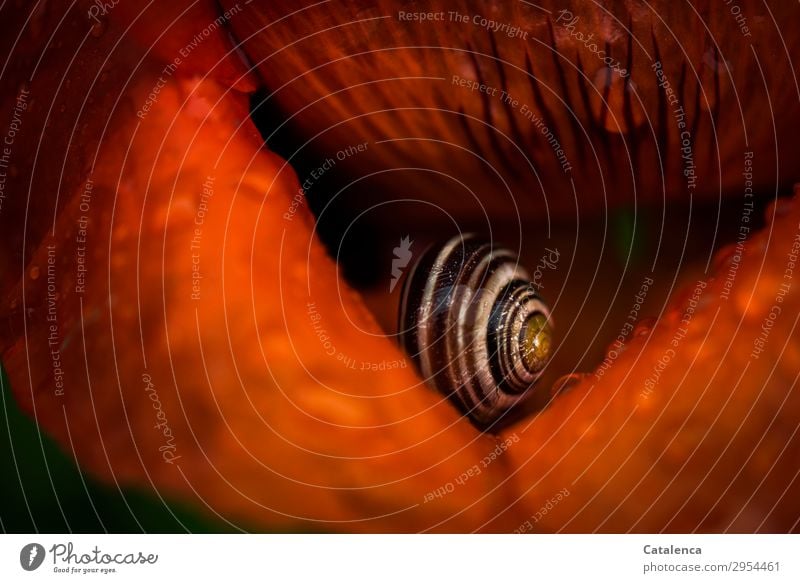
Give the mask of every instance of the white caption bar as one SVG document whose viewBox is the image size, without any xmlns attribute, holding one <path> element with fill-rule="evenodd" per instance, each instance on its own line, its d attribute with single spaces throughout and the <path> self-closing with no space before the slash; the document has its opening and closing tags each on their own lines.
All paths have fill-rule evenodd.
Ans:
<svg viewBox="0 0 800 583">
<path fill-rule="evenodd" d="M 202 576 L 203 580 L 234 580 L 361 582 L 457 581 L 461 583 L 495 581 L 573 580 L 657 581 L 694 579 L 700 581 L 800 581 L 800 537 L 787 535 L 374 535 L 5 535 L 0 536 L 0 581 L 99 580 L 120 582 L 161 581 L 173 577 Z"/>
</svg>

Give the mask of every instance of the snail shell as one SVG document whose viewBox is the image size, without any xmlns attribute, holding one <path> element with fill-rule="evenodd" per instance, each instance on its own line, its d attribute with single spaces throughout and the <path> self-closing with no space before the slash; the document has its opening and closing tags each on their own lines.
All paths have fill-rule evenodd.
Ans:
<svg viewBox="0 0 800 583">
<path fill-rule="evenodd" d="M 422 375 L 440 391 L 455 401 L 478 423 L 487 424 L 496 420 L 513 405 L 526 397 L 530 388 L 541 374 L 550 356 L 552 340 L 552 324 L 549 311 L 514 254 L 469 235 L 451 239 L 443 245 L 430 248 L 418 261 L 406 281 L 401 302 L 399 327 L 404 348 L 414 361 Z"/>
</svg>

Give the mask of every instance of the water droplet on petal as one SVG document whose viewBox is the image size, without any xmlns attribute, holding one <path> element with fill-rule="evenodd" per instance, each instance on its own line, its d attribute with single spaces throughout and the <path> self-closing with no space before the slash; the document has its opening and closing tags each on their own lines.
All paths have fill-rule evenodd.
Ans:
<svg viewBox="0 0 800 583">
<path fill-rule="evenodd" d="M 657 323 L 657 318 L 653 317 L 649 317 L 638 321 L 634 329 L 633 333 L 633 337 L 637 337 L 648 336 Z"/>
<path fill-rule="evenodd" d="M 91 28 L 90 33 L 93 37 L 97 38 L 103 35 L 107 27 L 106 20 L 105 18 L 97 18 Z"/>
<path fill-rule="evenodd" d="M 29 271 L 29 275 L 32 280 L 37 280 L 40 274 L 40 270 L 38 266 L 32 266 Z"/>
</svg>

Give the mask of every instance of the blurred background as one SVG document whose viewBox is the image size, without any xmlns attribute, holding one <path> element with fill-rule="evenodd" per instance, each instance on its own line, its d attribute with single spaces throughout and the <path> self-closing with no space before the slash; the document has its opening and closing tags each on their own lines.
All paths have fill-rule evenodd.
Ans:
<svg viewBox="0 0 800 583">
<path fill-rule="evenodd" d="M 38 429 L 34 422 L 20 411 L 13 398 L 5 371 L 0 367 L 0 391 L 2 395 L 2 416 L 0 421 L 0 474 L 4 477 L 0 482 L 0 527 L 4 533 L 26 533 L 30 532 L 61 533 L 131 532 L 174 533 L 190 532 L 201 533 L 238 531 L 237 526 L 199 514 L 172 501 L 166 502 L 149 493 L 128 488 L 122 489 L 100 484 L 80 471 L 73 460 L 69 457 L 49 438 Z"/>
</svg>

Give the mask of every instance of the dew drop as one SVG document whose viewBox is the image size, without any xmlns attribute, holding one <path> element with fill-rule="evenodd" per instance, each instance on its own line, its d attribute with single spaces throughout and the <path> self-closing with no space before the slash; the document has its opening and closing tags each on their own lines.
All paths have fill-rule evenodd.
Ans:
<svg viewBox="0 0 800 583">
<path fill-rule="evenodd" d="M 94 38 L 98 38 L 103 35 L 107 27 L 106 19 L 100 17 L 95 20 L 95 22 L 90 29 L 90 33 Z"/>
<path fill-rule="evenodd" d="M 40 274 L 40 270 L 38 266 L 32 266 L 29 271 L 29 275 L 32 280 L 37 280 Z"/>
<path fill-rule="evenodd" d="M 649 317 L 638 321 L 633 331 L 633 337 L 641 337 L 650 335 L 657 322 L 657 318 L 653 317 Z"/>
<path fill-rule="evenodd" d="M 585 373 L 572 373 L 558 378 L 552 385 L 550 391 L 551 395 L 555 397 L 566 393 L 573 389 L 585 379 L 588 375 Z"/>
</svg>

